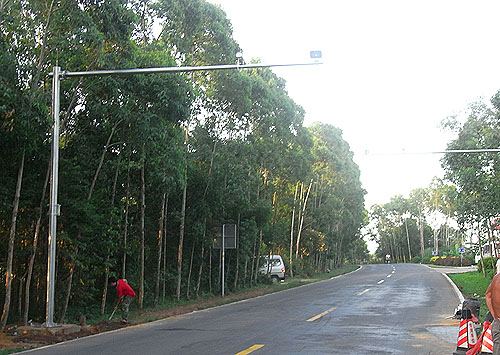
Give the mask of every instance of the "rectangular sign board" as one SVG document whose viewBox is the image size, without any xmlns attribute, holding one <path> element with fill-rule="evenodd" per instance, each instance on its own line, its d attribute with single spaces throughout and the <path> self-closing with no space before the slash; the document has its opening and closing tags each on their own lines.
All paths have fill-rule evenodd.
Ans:
<svg viewBox="0 0 500 355">
<path fill-rule="evenodd" d="M 465 248 L 459 248 L 458 252 L 459 250 L 459 253 L 465 253 Z"/>
<path fill-rule="evenodd" d="M 235 249 L 237 248 L 236 241 L 236 224 L 224 224 L 222 227 L 222 231 L 221 235 L 217 235 L 214 239 L 213 248 L 216 249 L 221 249 L 222 247 L 222 235 L 224 238 L 224 249 Z"/>
</svg>

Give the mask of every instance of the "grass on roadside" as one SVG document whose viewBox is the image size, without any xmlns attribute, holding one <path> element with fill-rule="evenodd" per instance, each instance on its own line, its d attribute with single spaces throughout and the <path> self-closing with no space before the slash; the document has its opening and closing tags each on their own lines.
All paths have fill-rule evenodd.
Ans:
<svg viewBox="0 0 500 355">
<path fill-rule="evenodd" d="M 457 286 L 464 296 L 466 298 L 470 298 L 477 299 L 480 303 L 480 321 L 484 321 L 485 316 L 488 311 L 485 300 L 485 293 L 492 280 L 488 277 L 484 277 L 482 273 L 475 271 L 470 272 L 454 274 L 447 274 L 450 278 Z"/>
<path fill-rule="evenodd" d="M 22 348 L 11 348 L 9 349 L 0 349 L 0 355 L 4 355 L 16 353 L 21 352 L 26 350 L 28 349 Z"/>
</svg>

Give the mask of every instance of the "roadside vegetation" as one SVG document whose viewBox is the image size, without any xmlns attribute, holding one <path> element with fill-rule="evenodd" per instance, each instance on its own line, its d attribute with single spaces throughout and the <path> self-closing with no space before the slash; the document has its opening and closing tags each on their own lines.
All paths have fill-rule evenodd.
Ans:
<svg viewBox="0 0 500 355">
<path fill-rule="evenodd" d="M 371 206 L 369 214 L 369 224 L 366 232 L 367 236 L 378 243 L 376 255 L 380 261 L 388 253 L 396 262 L 429 262 L 430 258 L 438 256 L 470 257 L 473 263 L 476 255 L 498 255 L 492 248 L 499 243 L 498 239 L 500 219 L 500 155 L 497 150 L 500 139 L 500 91 L 487 102 L 478 102 L 471 104 L 458 115 L 443 119 L 442 127 L 454 136 L 447 144 L 447 153 L 443 154 L 441 164 L 445 173 L 443 178 L 435 177 L 427 187 L 415 188 L 407 196 L 397 195 L 392 197 L 388 203 Z"/>
<path fill-rule="evenodd" d="M 263 255 L 281 254 L 286 262 L 287 275 L 309 277 L 340 268 L 347 263 L 381 262 L 388 253 L 394 262 L 426 262 L 434 256 L 461 257 L 460 247 L 471 257 L 495 242 L 500 205 L 499 153 L 485 152 L 443 155 L 444 179 L 435 178 L 428 187 L 414 189 L 407 197 L 395 196 L 387 203 L 365 210 L 359 167 L 339 128 L 321 123 L 304 126 L 305 111 L 287 93 L 285 81 L 268 69 L 106 77 L 65 78 L 61 83 L 61 125 L 59 153 L 59 181 L 55 299 L 55 323 L 76 322 L 82 314 L 90 318 L 108 313 L 115 301 L 114 290 L 108 290 L 108 276 L 126 278 L 136 291 L 138 309 L 154 308 L 172 299 L 178 303 L 217 293 L 222 282 L 221 255 L 214 241 L 220 237 L 223 225 L 236 225 L 236 248 L 225 252 L 225 292 L 235 293 L 255 287 L 259 282 L 259 261 Z M 204 0 L 107 0 L 109 1 L 4 1 L 0 7 L 0 142 L 0 277 L 1 331 L 9 323 L 43 322 L 45 315 L 49 191 L 51 152 L 51 72 L 56 65 L 69 72 L 156 67 L 221 65 L 260 61 L 244 57 L 224 10 Z M 449 118 L 442 124 L 457 137 L 448 143 L 449 150 L 497 148 L 500 140 L 500 93 L 489 102 L 470 105 L 465 115 Z M 370 260 L 365 238 L 378 242 L 376 256 Z"/>
<path fill-rule="evenodd" d="M 447 274 L 450 278 L 457 286 L 465 297 L 479 300 L 480 304 L 480 320 L 483 321 L 485 316 L 488 311 L 485 300 L 485 293 L 492 279 L 496 273 L 496 264 L 497 258 L 488 258 L 483 258 L 483 263 L 478 263 L 478 271 L 455 274 Z M 483 265 L 484 262 L 484 269 Z"/>
<path fill-rule="evenodd" d="M 305 110 L 288 96 L 285 81 L 268 69 L 240 70 L 104 77 L 66 78 L 61 82 L 59 166 L 59 194 L 60 214 L 57 219 L 57 251 L 54 322 L 61 323 L 77 322 L 80 316 L 108 315 L 115 302 L 116 291 L 108 289 L 108 277 L 126 278 L 137 294 L 138 309 L 154 307 L 173 299 L 179 302 L 217 294 L 221 284 L 221 255 L 213 240 L 221 237 L 222 225 L 236 225 L 236 248 L 225 251 L 225 282 L 227 294 L 250 289 L 258 283 L 261 255 L 280 254 L 286 262 L 287 275 L 307 277 L 367 259 L 368 251 L 360 231 L 367 220 L 359 169 L 340 128 L 320 123 L 304 126 Z M 260 61 L 244 57 L 224 10 L 204 0 L 109 1 L 3 1 L 0 7 L 0 65 L 0 162 L 0 284 L 0 301 L 3 305 L 0 330 L 8 323 L 44 322 L 45 314 L 49 191 L 51 152 L 51 73 L 56 64 L 64 71 L 77 72 L 94 70 L 238 64 Z"/>
<path fill-rule="evenodd" d="M 481 322 L 485 320 L 485 316 L 488 311 L 485 300 L 485 293 L 491 281 L 491 277 L 484 277 L 482 273 L 477 271 L 472 271 L 472 272 L 452 274 L 447 274 L 450 278 L 457 286 L 463 294 L 465 298 L 477 299 L 480 303 L 480 315 L 479 319 Z"/>
</svg>

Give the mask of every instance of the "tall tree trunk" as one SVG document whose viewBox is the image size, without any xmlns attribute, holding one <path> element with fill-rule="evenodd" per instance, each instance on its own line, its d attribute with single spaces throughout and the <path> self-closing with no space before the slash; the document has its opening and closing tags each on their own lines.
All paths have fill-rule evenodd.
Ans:
<svg viewBox="0 0 500 355">
<path fill-rule="evenodd" d="M 157 241 L 158 254 L 157 261 L 157 275 L 155 291 L 154 304 L 155 308 L 157 306 L 159 298 L 160 287 L 161 265 L 162 254 L 163 242 L 163 226 L 165 207 L 166 194 L 164 193 L 162 197 L 162 203 L 161 212 L 159 220 L 158 234 Z"/>
<path fill-rule="evenodd" d="M 5 295 L 4 306 L 2 314 L 0 321 L 0 332 L 4 330 L 7 322 L 9 312 L 11 295 L 12 285 L 12 266 L 14 249 L 14 245 L 16 229 L 16 224 L 19 206 L 20 195 L 21 189 L 24 166 L 25 158 L 25 149 L 23 149 L 22 157 L 18 171 L 18 174 L 14 199 L 13 203 L 13 207 L 11 223 L 9 235 L 8 252 L 7 260 L 6 279 L 6 288 Z"/>
<path fill-rule="evenodd" d="M 198 276 L 196 288 L 196 298 L 199 298 L 199 293 L 203 268 L 205 255 L 205 250 L 204 243 L 202 242 L 201 251 L 201 260 L 198 273 Z M 206 236 L 207 218 L 205 218 L 204 223 L 203 235 L 202 240 L 203 241 L 205 241 Z"/>
<path fill-rule="evenodd" d="M 164 230 L 163 237 L 163 272 L 162 270 L 163 283 L 162 298 L 164 302 L 166 298 L 166 281 L 167 249 L 167 244 L 166 227 L 168 211 L 168 201 L 169 197 L 167 193 L 165 203 L 165 216 L 163 226 L 163 232 Z"/>
<path fill-rule="evenodd" d="M 105 308 L 107 296 L 108 289 L 109 273 L 109 267 L 108 265 L 111 251 L 108 246 L 106 255 L 105 266 L 105 277 L 101 301 L 101 315 L 105 313 Z M 115 204 L 116 190 L 117 183 L 119 172 L 121 160 L 121 156 L 120 154 L 114 176 L 112 191 L 110 213 L 109 228 L 112 229 L 113 217 L 113 213 Z"/>
<path fill-rule="evenodd" d="M 313 184 L 313 180 L 311 179 L 307 192 L 303 205 L 302 210 L 299 228 L 298 230 L 296 248 L 296 259 L 298 258 L 298 254 L 299 250 L 301 236 L 303 225 L 305 213 L 310 192 L 312 184 Z"/>
<path fill-rule="evenodd" d="M 244 287 L 246 287 L 248 279 L 248 257 L 245 258 L 244 271 L 244 277 L 243 284 L 244 282 Z"/>
<path fill-rule="evenodd" d="M 255 273 L 256 267 L 255 268 L 255 263 L 259 264 L 258 263 L 258 260 L 256 260 L 256 251 L 258 239 L 257 235 L 255 235 L 253 246 L 252 257 L 251 267 L 250 284 L 251 285 L 255 282 L 256 284 L 256 279 L 257 277 Z M 255 281 L 254 279 L 255 277 Z"/>
<path fill-rule="evenodd" d="M 217 250 L 219 251 L 219 253 L 218 262 L 219 260 L 218 266 L 217 285 L 221 291 L 222 287 L 222 248 L 221 248 Z"/>
<path fill-rule="evenodd" d="M 128 226 L 129 203 L 130 197 L 130 158 L 129 158 L 127 171 L 126 194 L 124 223 L 123 244 L 122 268 L 121 276 L 124 280 L 126 277 L 126 271 L 127 249 Z"/>
<path fill-rule="evenodd" d="M 210 245 L 209 250 L 209 285 L 209 293 L 212 294 L 212 249 Z"/>
<path fill-rule="evenodd" d="M 224 295 L 228 294 L 226 292 L 226 291 L 228 288 L 228 282 L 230 271 L 231 270 L 230 267 L 232 258 L 228 257 L 227 259 L 227 263 L 225 260 L 225 264 L 224 281 Z"/>
<path fill-rule="evenodd" d="M 486 270 L 484 261 L 483 256 L 483 247 L 481 239 L 481 236 L 480 223 L 478 223 L 478 238 L 480 254 L 480 261 L 481 263 L 483 276 L 486 277 Z M 472 240 L 472 237 L 471 238 Z"/>
<path fill-rule="evenodd" d="M 187 198 L 187 163 L 185 167 L 185 171 L 184 180 L 185 182 L 183 190 L 182 202 L 180 224 L 180 228 L 178 249 L 177 258 L 177 281 L 176 296 L 177 300 L 180 300 L 181 287 L 182 277 L 182 258 L 183 244 L 185 224 L 186 196 Z"/>
<path fill-rule="evenodd" d="M 496 249 L 492 239 L 492 229 L 488 219 L 487 217 L 484 221 L 484 227 L 486 230 L 490 247 L 490 260 L 492 265 L 492 269 L 496 271 L 496 267 L 495 262 L 493 256 L 495 256 L 495 249 Z"/>
<path fill-rule="evenodd" d="M 433 235 L 434 249 L 437 253 L 439 250 L 439 246 L 438 241 L 439 239 L 440 229 L 434 230 L 433 231 Z"/>
<path fill-rule="evenodd" d="M 425 256 L 424 255 L 425 244 L 424 237 L 424 229 L 423 220 L 422 211 L 419 210 L 419 215 L 418 219 L 419 227 L 420 241 L 421 257 Z"/>
<path fill-rule="evenodd" d="M 21 317 L 22 315 L 22 296 L 24 281 L 26 277 L 26 271 L 25 274 L 20 278 L 19 278 L 18 297 L 18 316 Z"/>
<path fill-rule="evenodd" d="M 300 225 L 300 221 L 302 220 L 302 212 L 304 200 L 304 184 L 302 181 L 300 184 L 299 200 L 298 213 L 298 214 L 297 218 Z M 295 261 L 299 260 L 298 259 L 298 249 L 296 249 L 295 254 Z M 300 227 L 298 230 L 297 234 L 299 234 Z"/>
<path fill-rule="evenodd" d="M 51 168 L 51 164 L 49 162 L 44 183 L 42 191 L 41 201 L 39 207 L 39 214 L 37 219 L 33 238 L 32 251 L 29 261 L 25 287 L 25 302 L 23 318 L 23 323 L 25 326 L 28 325 L 28 321 L 30 300 L 30 286 L 32 277 L 35 258 L 36 256 L 38 240 L 41 223 L 43 215 L 43 207 L 45 203 L 45 197 L 49 180 Z"/>
<path fill-rule="evenodd" d="M 342 236 L 339 243 L 338 244 L 337 258 L 338 258 L 337 262 L 337 266 L 339 267 L 343 265 L 343 251 L 342 253 L 343 239 L 344 239 L 343 236 Z"/>
<path fill-rule="evenodd" d="M 109 136 L 108 137 L 106 144 L 101 154 L 101 157 L 92 182 L 89 191 L 88 196 L 88 200 L 90 200 L 92 196 L 94 188 L 101 170 L 105 157 L 105 155 L 110 146 L 111 140 L 113 136 L 117 126 L 121 123 L 121 119 L 113 126 Z"/>
<path fill-rule="evenodd" d="M 408 249 L 409 257 L 410 262 L 412 259 L 410 244 L 409 231 L 408 233 L 407 219 L 405 219 L 405 224 L 407 240 Z"/>
<path fill-rule="evenodd" d="M 203 244 L 202 243 L 201 252 L 201 260 L 199 268 L 197 281 L 196 288 L 196 292 L 195 294 L 196 298 L 199 298 L 199 293 L 201 282 L 202 273 L 203 269 L 203 262 L 205 254 L 205 249 Z M 205 230 L 204 232 L 204 238 L 205 236 Z"/>
<path fill-rule="evenodd" d="M 257 246 L 257 255 L 256 259 L 254 275 L 255 275 L 255 285 L 257 282 L 257 277 L 259 270 L 259 264 L 261 252 L 261 247 L 263 235 L 263 232 L 262 227 L 259 231 L 259 242 Z"/>
<path fill-rule="evenodd" d="M 70 272 L 68 278 L 67 288 L 66 293 L 65 300 L 59 321 L 60 324 L 64 324 L 66 314 L 70 298 L 72 286 L 72 281 L 75 267 L 75 263 L 76 257 L 78 254 L 78 245 L 75 250 L 75 254 L 72 258 L 70 265 Z"/>
<path fill-rule="evenodd" d="M 144 286 L 145 252 L 145 216 L 146 201 L 145 190 L 145 178 L 144 174 L 145 166 L 145 160 L 141 167 L 141 215 L 140 219 L 141 227 L 140 225 L 141 230 L 140 249 L 140 267 L 139 284 L 138 305 L 139 309 L 143 309 L 144 290 Z M 143 155 L 144 153 L 144 145 L 143 147 Z"/>
<path fill-rule="evenodd" d="M 239 235 L 240 229 L 241 213 L 238 213 L 237 224 L 237 229 L 235 239 L 236 237 L 236 247 L 237 245 L 236 252 L 236 256 L 235 275 L 233 285 L 233 290 L 234 292 L 237 288 L 238 279 L 239 275 L 239 245 L 240 233 Z"/>
<path fill-rule="evenodd" d="M 189 299 L 190 299 L 190 288 L 192 269 L 194 254 L 195 244 L 193 241 L 192 247 L 190 259 L 190 263 L 189 267 L 187 283 L 186 298 Z"/>
</svg>

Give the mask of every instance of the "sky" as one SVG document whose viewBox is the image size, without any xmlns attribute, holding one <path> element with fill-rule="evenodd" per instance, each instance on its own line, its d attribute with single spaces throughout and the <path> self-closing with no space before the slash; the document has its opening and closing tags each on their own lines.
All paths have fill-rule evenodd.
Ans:
<svg viewBox="0 0 500 355">
<path fill-rule="evenodd" d="M 225 11 L 233 26 L 233 37 L 240 45 L 245 61 L 258 57 L 267 64 L 309 62 L 309 51 L 322 50 L 324 64 L 318 66 L 275 68 L 274 72 L 286 80 L 289 96 L 306 110 L 305 125 L 318 121 L 330 124 L 341 129 L 354 154 L 354 159 L 360 168 L 362 185 L 367 192 L 365 203 L 367 210 L 374 204 L 384 204 L 396 195 L 408 196 L 412 189 L 428 186 L 434 176 L 443 177 L 444 173 L 440 166 L 441 154 L 407 154 L 442 151 L 454 136 L 440 128 L 441 121 L 452 115 L 464 116 L 468 105 L 479 100 L 488 101 L 500 88 L 499 1 L 423 0 L 416 1 L 402 0 L 301 0 L 209 0 Z"/>
</svg>

